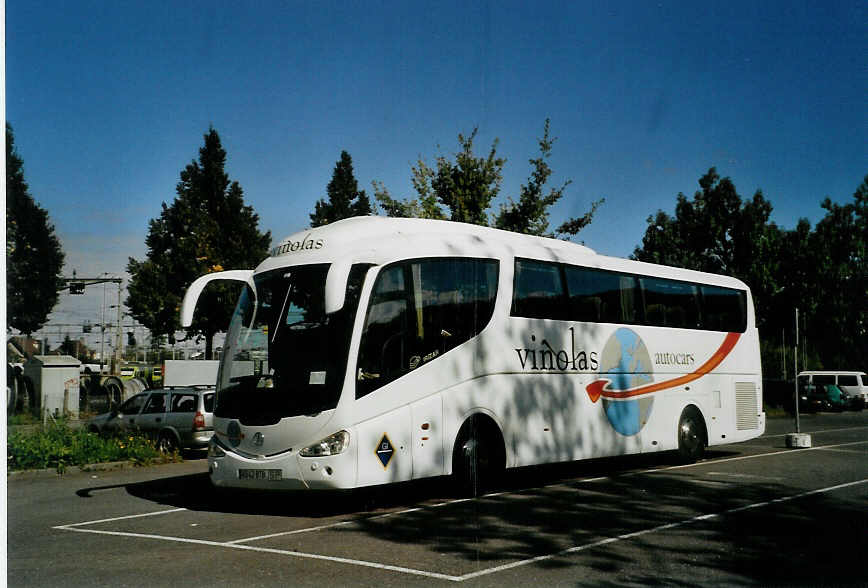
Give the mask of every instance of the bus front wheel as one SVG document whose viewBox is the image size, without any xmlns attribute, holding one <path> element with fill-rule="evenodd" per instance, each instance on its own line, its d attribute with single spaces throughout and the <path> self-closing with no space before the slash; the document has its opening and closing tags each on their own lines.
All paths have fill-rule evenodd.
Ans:
<svg viewBox="0 0 868 588">
<path fill-rule="evenodd" d="M 477 417 L 466 421 L 459 432 L 453 455 L 453 473 L 462 495 L 476 497 L 480 496 L 498 482 L 500 476 L 505 468 L 505 451 L 501 433 L 495 422 L 483 417 Z"/>
<path fill-rule="evenodd" d="M 682 413 L 678 425 L 678 454 L 681 461 L 685 463 L 693 463 L 702 458 L 707 444 L 705 426 L 701 415 L 697 409 L 692 406 L 688 406 Z"/>
</svg>

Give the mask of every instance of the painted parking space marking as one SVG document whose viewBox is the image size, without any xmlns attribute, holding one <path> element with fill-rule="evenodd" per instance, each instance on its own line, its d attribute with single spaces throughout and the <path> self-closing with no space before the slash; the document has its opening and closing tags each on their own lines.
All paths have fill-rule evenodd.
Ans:
<svg viewBox="0 0 868 588">
<path fill-rule="evenodd" d="M 580 552 L 618 542 L 636 538 L 653 533 L 672 529 L 744 511 L 786 502 L 813 495 L 868 483 L 868 478 L 858 481 L 846 483 L 819 489 L 730 509 L 716 513 L 711 513 L 700 515 L 687 519 L 613 537 L 566 549 L 559 552 L 540 556 L 470 573 L 459 577 L 460 581 L 487 575 Z"/>
<path fill-rule="evenodd" d="M 851 427 L 819 430 L 813 431 L 800 431 L 803 433 L 812 434 L 810 435 L 837 432 L 843 432 L 868 429 L 866 426 L 857 426 Z M 765 434 L 759 437 L 759 439 L 770 438 L 776 438 L 785 437 L 792 433 L 786 433 L 780 434 L 769 435 Z M 739 443 L 739 447 L 744 444 Z"/>
<path fill-rule="evenodd" d="M 739 473 L 711 471 L 706 475 L 741 480 L 760 480 L 776 482 L 780 482 L 783 478 L 775 476 L 767 476 L 763 475 Z"/>
<path fill-rule="evenodd" d="M 96 525 L 184 512 L 189 509 L 178 508 L 55 526 L 52 529 L 84 533 L 192 544 L 218 548 L 233 549 L 351 565 L 423 577 L 459 582 L 589 550 L 594 548 L 637 538 L 643 536 L 743 512 L 868 483 L 868 478 L 754 503 L 718 512 L 707 513 L 669 523 L 601 539 L 588 543 L 574 546 L 555 552 L 491 567 L 460 575 L 453 575 L 372 561 L 291 550 L 249 545 L 258 541 L 277 537 L 310 533 L 361 523 L 370 520 L 397 516 L 474 500 L 467 498 L 444 501 L 428 505 L 366 517 L 359 517 L 343 521 L 266 535 L 236 539 L 231 541 L 217 541 L 144 533 L 127 532 L 87 528 Z M 683 465 L 648 469 L 609 476 L 602 476 L 573 480 L 570 484 L 594 483 L 618 477 L 657 473 L 714 464 L 787 454 L 792 455 L 807 451 L 836 450 L 848 451 L 846 447 L 868 444 L 867 440 L 855 442 L 718 459 Z M 482 498 L 520 494 L 529 490 L 506 491 L 487 495 Z M 546 485 L 541 488 L 564 487 L 564 483 Z M 541 487 L 532 488 L 537 492 Z"/>
<path fill-rule="evenodd" d="M 866 452 L 860 451 L 854 449 L 832 448 L 818 448 L 823 451 L 834 452 L 845 453 L 858 454 L 862 454 Z"/>
<path fill-rule="evenodd" d="M 458 581 L 462 578 L 427 571 L 373 562 L 309 553 L 214 541 L 151 534 L 85 529 L 80 526 L 66 525 L 52 528 L 77 532 L 165 541 L 199 545 L 289 556 L 302 559 L 320 560 L 385 570 L 432 578 Z"/>
<path fill-rule="evenodd" d="M 53 527 L 55 529 L 61 529 L 72 530 L 71 527 L 87 526 L 92 525 L 134 519 L 169 514 L 189 510 L 185 508 L 177 508 L 166 510 L 115 517 L 96 520 L 57 526 Z"/>
</svg>

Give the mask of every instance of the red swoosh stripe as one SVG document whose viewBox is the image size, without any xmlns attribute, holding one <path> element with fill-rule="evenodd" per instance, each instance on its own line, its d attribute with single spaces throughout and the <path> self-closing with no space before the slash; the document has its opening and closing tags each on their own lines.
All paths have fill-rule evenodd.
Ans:
<svg viewBox="0 0 868 588">
<path fill-rule="evenodd" d="M 605 378 L 598 379 L 586 386 L 586 390 L 592 402 L 596 403 L 600 396 L 607 398 L 622 399 L 648 394 L 686 384 L 699 378 L 716 368 L 729 354 L 735 346 L 741 335 L 740 333 L 728 333 L 718 350 L 703 364 L 693 372 L 676 378 L 622 391 L 616 391 L 607 389 L 612 380 Z"/>
</svg>

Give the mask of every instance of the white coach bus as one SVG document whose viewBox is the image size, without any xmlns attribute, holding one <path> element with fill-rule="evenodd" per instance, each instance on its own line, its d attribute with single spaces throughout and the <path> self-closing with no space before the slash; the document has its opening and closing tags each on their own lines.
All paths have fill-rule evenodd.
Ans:
<svg viewBox="0 0 868 588">
<path fill-rule="evenodd" d="M 506 468 L 675 449 L 688 461 L 699 459 L 707 446 L 748 440 L 763 434 L 760 352 L 751 294 L 747 285 L 733 278 L 603 256 L 575 243 L 444 221 L 359 217 L 300 232 L 283 240 L 257 268 L 204 275 L 190 286 L 182 306 L 182 324 L 189 326 L 200 291 L 213 279 L 239 280 L 246 283 L 229 326 L 218 376 L 213 437 L 208 454 L 211 481 L 218 487 L 309 489 L 351 488 L 452 474 L 472 493 Z"/>
</svg>

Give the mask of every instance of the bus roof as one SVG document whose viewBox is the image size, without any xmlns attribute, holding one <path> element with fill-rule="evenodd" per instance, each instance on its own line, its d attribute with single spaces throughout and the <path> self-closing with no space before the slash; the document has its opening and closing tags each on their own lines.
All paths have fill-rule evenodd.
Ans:
<svg viewBox="0 0 868 588">
<path fill-rule="evenodd" d="M 443 250 L 454 255 L 477 255 L 480 248 L 497 251 L 502 255 L 508 251 L 521 251 L 523 255 L 531 255 L 554 259 L 595 256 L 595 252 L 587 247 L 559 239 L 527 235 L 466 223 L 429 219 L 366 216 L 345 219 L 326 225 L 297 232 L 283 239 L 272 249 L 270 258 L 265 262 L 269 267 L 331 261 L 349 256 L 358 261 L 383 262 L 400 254 L 411 256 L 415 249 L 424 250 L 426 255 L 439 244 Z"/>
<path fill-rule="evenodd" d="M 588 247 L 560 239 L 528 235 L 477 225 L 443 220 L 365 216 L 345 219 L 326 225 L 297 232 L 280 241 L 256 270 L 257 273 L 291 265 L 330 263 L 340 260 L 356 263 L 384 264 L 402 258 L 441 256 L 462 256 L 503 258 L 512 256 L 576 264 L 616 271 L 663 276 L 671 278 L 749 289 L 744 283 L 731 277 L 601 255 Z"/>
</svg>

